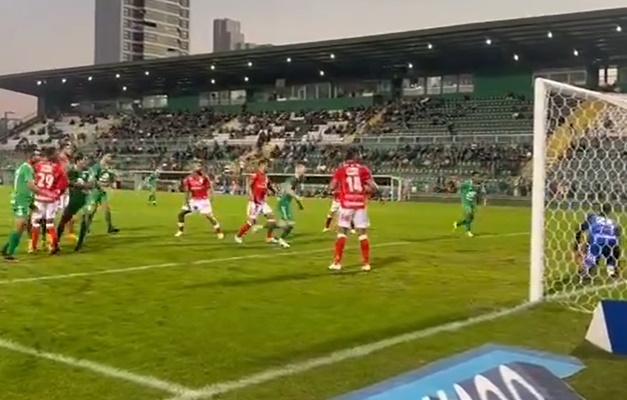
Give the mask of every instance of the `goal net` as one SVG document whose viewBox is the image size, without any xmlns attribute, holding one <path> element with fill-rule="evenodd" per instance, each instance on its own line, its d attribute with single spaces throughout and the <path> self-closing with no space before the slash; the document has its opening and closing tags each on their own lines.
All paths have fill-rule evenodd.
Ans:
<svg viewBox="0 0 627 400">
<path fill-rule="evenodd" d="M 577 249 L 575 236 L 581 223 L 591 214 L 598 214 L 604 205 L 611 205 L 612 209 L 610 219 L 625 229 L 627 193 L 627 99 L 617 94 L 601 93 L 539 78 L 535 83 L 534 122 L 534 154 L 532 165 L 527 171 L 533 173 L 530 301 L 543 299 L 557 301 L 579 311 L 591 312 L 600 299 L 624 299 L 627 295 L 627 286 L 620 270 L 620 259 L 618 273 L 612 273 L 612 260 L 601 256 L 596 267 L 592 267 L 597 248 L 590 255 L 586 233 L 582 235 L 581 244 Z"/>
</svg>

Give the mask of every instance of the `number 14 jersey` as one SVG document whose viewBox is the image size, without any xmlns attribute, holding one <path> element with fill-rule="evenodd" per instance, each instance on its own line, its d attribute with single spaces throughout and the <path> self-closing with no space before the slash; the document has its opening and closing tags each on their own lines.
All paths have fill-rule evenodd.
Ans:
<svg viewBox="0 0 627 400">
<path fill-rule="evenodd" d="M 336 182 L 339 201 L 342 208 L 347 209 L 360 209 L 365 208 L 367 201 L 367 196 L 366 185 L 373 179 L 370 171 L 367 167 L 355 162 L 347 162 L 336 170 L 331 179 Z"/>
</svg>

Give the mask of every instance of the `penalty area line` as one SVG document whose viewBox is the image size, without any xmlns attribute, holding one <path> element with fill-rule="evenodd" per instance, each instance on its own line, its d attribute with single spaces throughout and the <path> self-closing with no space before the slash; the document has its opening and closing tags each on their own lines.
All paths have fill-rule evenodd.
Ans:
<svg viewBox="0 0 627 400">
<path fill-rule="evenodd" d="M 42 359 L 44 359 L 78 369 L 86 370 L 101 376 L 121 380 L 147 388 L 169 393 L 178 396 L 187 396 L 196 392 L 191 389 L 178 384 L 162 380 L 155 377 L 144 375 L 140 375 L 129 371 L 106 365 L 83 359 L 76 358 L 60 354 L 43 351 L 39 349 L 25 346 L 11 340 L 0 338 L 0 349 L 4 349 L 13 352 Z"/>
</svg>

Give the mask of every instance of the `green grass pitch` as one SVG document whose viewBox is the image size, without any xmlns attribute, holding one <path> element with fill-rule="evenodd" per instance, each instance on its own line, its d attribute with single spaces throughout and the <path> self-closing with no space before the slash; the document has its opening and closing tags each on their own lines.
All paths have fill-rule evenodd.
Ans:
<svg viewBox="0 0 627 400">
<path fill-rule="evenodd" d="M 0 338 L 43 351 L 91 361 L 193 388 L 228 381 L 398 335 L 515 306 L 527 299 L 530 213 L 526 208 L 482 207 L 476 218 L 475 239 L 451 231 L 452 222 L 460 216 L 458 205 L 407 203 L 371 204 L 372 273 L 360 273 L 356 238 L 351 237 L 342 273 L 329 273 L 334 236 L 321 230 L 330 203 L 322 200 L 306 200 L 304 211 L 298 212 L 291 249 L 285 250 L 266 244 L 261 232 L 249 236 L 241 247 L 231 239 L 244 219 L 245 198 L 218 197 L 213 200 L 215 211 L 227 235 L 223 242 L 216 239 L 202 216 L 188 216 L 186 236 L 174 238 L 181 195 L 160 193 L 158 207 L 147 206 L 145 193 L 116 192 L 111 197 L 115 223 L 122 231 L 116 236 L 106 236 L 103 216 L 98 216 L 81 255 L 66 251 L 58 257 L 26 254 L 26 240 L 20 250 L 20 263 L 0 267 Z M 557 305 L 546 305 L 533 310 L 395 346 L 362 357 L 336 363 L 262 383 L 226 391 L 217 398 L 233 400 L 303 400 L 326 399 L 355 390 L 421 366 L 429 362 L 487 343 L 512 344 L 578 356 L 589 367 L 570 382 L 589 400 L 624 398 L 627 362 L 607 357 L 582 344 L 589 315 L 570 312 Z M 142 400 L 171 398 L 170 393 L 0 347 L 0 396 L 1 400 L 56 399 Z M 7 200 L 3 232 L 8 235 L 11 222 Z"/>
</svg>

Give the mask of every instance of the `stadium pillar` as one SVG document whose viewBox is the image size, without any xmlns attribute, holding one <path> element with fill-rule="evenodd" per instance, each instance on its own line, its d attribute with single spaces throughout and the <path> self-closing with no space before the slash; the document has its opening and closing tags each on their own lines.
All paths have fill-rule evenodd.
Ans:
<svg viewBox="0 0 627 400">
<path fill-rule="evenodd" d="M 591 88 L 597 88 L 599 85 L 599 65 L 592 64 L 588 64 L 586 67 L 587 77 L 587 86 Z"/>
<path fill-rule="evenodd" d="M 255 101 L 255 90 L 253 89 L 246 89 L 246 103 L 253 102 Z"/>
<path fill-rule="evenodd" d="M 403 77 L 399 75 L 395 75 L 391 81 L 391 90 L 392 98 L 394 99 L 398 99 L 402 97 L 403 93 Z"/>
<path fill-rule="evenodd" d="M 46 115 L 47 114 L 46 105 L 46 97 L 44 96 L 39 96 L 37 100 L 37 115 L 38 117 L 42 117 Z"/>
</svg>

